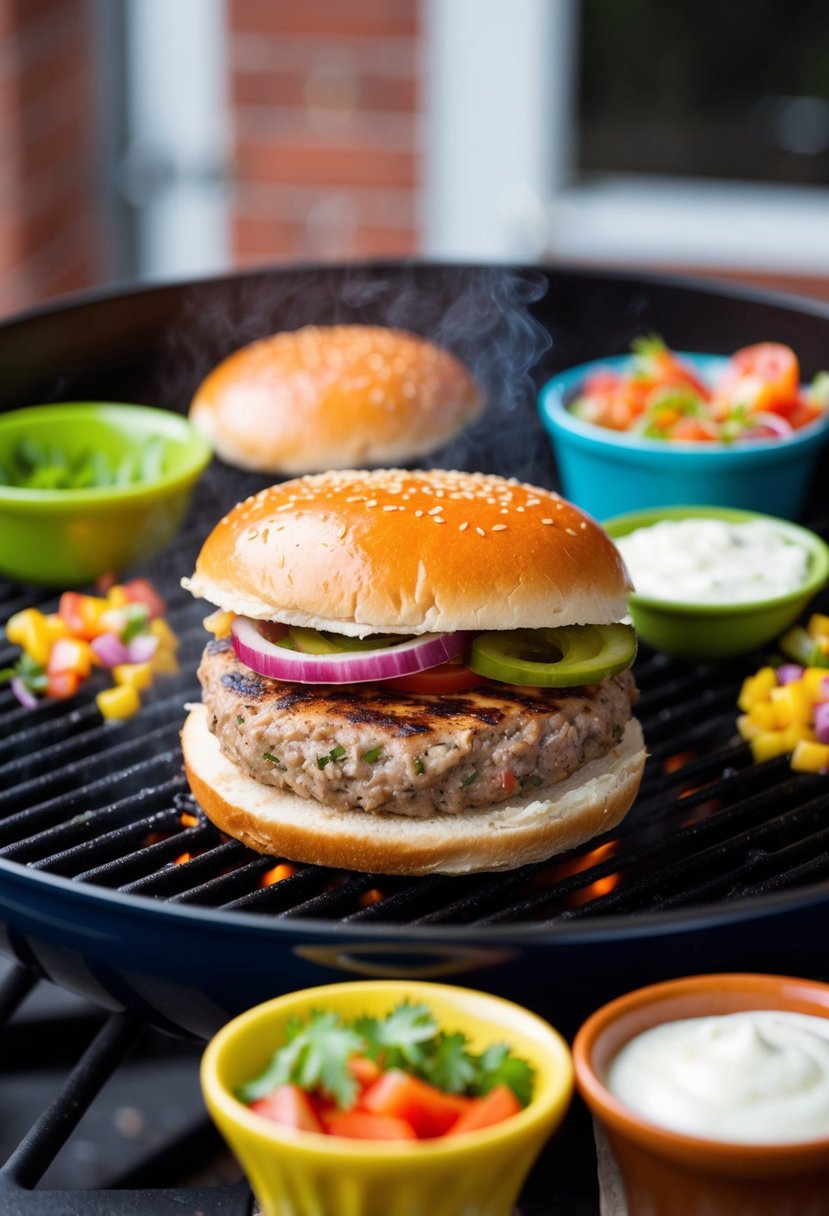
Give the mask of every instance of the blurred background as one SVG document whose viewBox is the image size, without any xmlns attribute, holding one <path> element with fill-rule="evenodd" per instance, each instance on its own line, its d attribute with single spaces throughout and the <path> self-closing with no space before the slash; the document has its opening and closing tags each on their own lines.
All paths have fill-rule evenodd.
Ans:
<svg viewBox="0 0 829 1216">
<path fill-rule="evenodd" d="M 821 0 L 496 0 L 0 0 L 0 313 L 5 315 L 65 292 L 116 282 L 178 278 L 284 261 L 409 257 L 628 265 L 770 284 L 829 299 L 829 4 Z"/>
</svg>

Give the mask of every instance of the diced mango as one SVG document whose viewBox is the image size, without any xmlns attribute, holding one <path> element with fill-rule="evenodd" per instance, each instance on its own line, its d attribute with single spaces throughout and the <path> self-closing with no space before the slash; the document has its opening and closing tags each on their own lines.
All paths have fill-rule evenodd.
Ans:
<svg viewBox="0 0 829 1216">
<path fill-rule="evenodd" d="M 813 613 L 807 623 L 807 631 L 810 637 L 818 642 L 829 638 L 829 616 L 818 613 Z"/>
<path fill-rule="evenodd" d="M 758 726 L 763 730 L 773 730 L 777 728 L 777 714 L 775 706 L 771 700 L 753 704 L 750 709 L 748 715 L 752 722 Z"/>
<path fill-rule="evenodd" d="M 231 627 L 235 614 L 227 611 L 223 611 L 219 609 L 211 614 L 203 620 L 204 628 L 218 638 L 223 638 L 229 636 L 231 631 Z"/>
<path fill-rule="evenodd" d="M 752 715 L 743 714 L 738 716 L 736 721 L 736 725 L 739 735 L 745 740 L 751 740 L 763 732 L 765 728 L 755 721 Z"/>
<path fill-rule="evenodd" d="M 806 725 L 810 724 L 812 720 L 812 700 L 807 689 L 801 680 L 795 680 L 783 686 L 772 688 L 769 695 L 771 703 L 774 707 L 777 728 L 783 729 L 795 723 Z"/>
<path fill-rule="evenodd" d="M 761 763 L 786 753 L 791 750 L 785 731 L 769 731 L 760 733 L 750 740 L 752 755 L 755 762 Z"/>
<path fill-rule="evenodd" d="M 129 663 L 117 665 L 111 670 L 116 684 L 129 686 L 139 692 L 148 688 L 152 685 L 154 672 L 152 663 L 149 661 L 141 663 Z"/>
<path fill-rule="evenodd" d="M 116 584 L 107 591 L 106 597 L 107 603 L 110 608 L 122 608 L 128 601 L 128 597 L 125 589 L 121 584 Z"/>
<path fill-rule="evenodd" d="M 126 719 L 134 715 L 140 707 L 140 698 L 136 689 L 128 684 L 122 684 L 102 691 L 96 695 L 96 702 L 103 717 L 109 720 L 121 720 Z"/>
<path fill-rule="evenodd" d="M 178 660 L 174 651 L 163 646 L 159 646 L 149 663 L 156 674 L 178 674 L 180 667 Z"/>
<path fill-rule="evenodd" d="M 824 773 L 829 771 L 829 746 L 815 741 L 801 740 L 795 746 L 791 759 L 791 768 L 798 772 Z"/>
<path fill-rule="evenodd" d="M 149 624 L 149 632 L 159 640 L 159 648 L 166 648 L 174 651 L 179 648 L 179 640 L 177 636 L 163 617 L 158 617 L 151 620 Z"/>
<path fill-rule="evenodd" d="M 744 681 L 738 699 L 738 706 L 744 712 L 748 712 L 755 703 L 767 700 L 772 689 L 778 686 L 777 673 L 771 666 L 762 668 L 753 676 L 747 677 Z"/>
<path fill-rule="evenodd" d="M 825 667 L 806 667 L 800 682 L 804 685 L 813 702 L 829 699 L 829 670 Z M 824 688 L 824 681 L 828 682 Z"/>
<path fill-rule="evenodd" d="M 41 665 L 45 665 L 48 659 L 50 649 L 49 632 L 44 614 L 35 608 L 27 608 L 11 616 L 5 626 L 5 631 L 8 641 L 21 647 L 32 660 Z"/>
</svg>

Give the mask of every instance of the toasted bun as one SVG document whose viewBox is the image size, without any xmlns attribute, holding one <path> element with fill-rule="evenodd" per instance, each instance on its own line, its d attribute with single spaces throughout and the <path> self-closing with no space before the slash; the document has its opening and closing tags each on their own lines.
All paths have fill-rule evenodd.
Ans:
<svg viewBox="0 0 829 1216">
<path fill-rule="evenodd" d="M 443 444 L 483 410 L 482 393 L 469 371 L 453 355 L 414 333 L 372 326 L 338 325 L 282 332 L 245 346 L 224 360 L 204 380 L 191 402 L 190 417 L 197 428 L 208 438 L 219 455 L 231 464 L 258 471 L 290 473 L 408 461 Z"/>
<path fill-rule="evenodd" d="M 491 475 L 463 472 L 382 470 L 373 472 L 351 471 L 311 476 L 270 487 L 233 508 L 206 539 L 187 589 L 221 608 L 259 619 L 278 620 L 358 636 L 373 632 L 404 633 L 549 627 L 558 625 L 611 623 L 624 616 L 630 581 L 615 545 L 592 519 L 554 493 Z"/>
<path fill-rule="evenodd" d="M 341 811 L 255 781 L 226 758 L 209 730 L 204 706 L 193 707 L 181 733 L 186 773 L 192 792 L 209 819 L 222 831 L 255 850 L 294 861 L 361 871 L 411 875 L 434 873 L 456 874 L 511 869 L 561 853 L 618 825 L 637 795 L 646 757 L 639 721 L 630 721 L 621 742 L 605 757 L 592 761 L 565 780 L 545 790 L 542 798 L 532 795 L 459 814 L 420 819 L 355 811 Z"/>
</svg>

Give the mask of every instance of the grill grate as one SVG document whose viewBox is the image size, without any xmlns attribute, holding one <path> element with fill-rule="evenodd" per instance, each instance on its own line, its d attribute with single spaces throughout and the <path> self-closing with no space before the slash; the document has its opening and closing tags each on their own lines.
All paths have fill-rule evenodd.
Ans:
<svg viewBox="0 0 829 1216">
<path fill-rule="evenodd" d="M 178 576 L 194 556 L 204 530 L 195 519 L 165 569 L 150 572 L 167 595 L 169 619 L 181 640 L 181 675 L 160 679 L 137 717 L 124 724 L 102 723 L 90 689 L 70 703 L 48 703 L 30 713 L 20 708 L 7 687 L 0 689 L 0 858 L 86 883 L 159 900 L 273 917 L 353 923 L 439 925 L 551 924 L 732 901 L 829 879 L 829 793 L 822 778 L 791 774 L 783 757 L 757 768 L 734 729 L 736 691 L 743 676 L 757 664 L 758 655 L 739 662 L 691 665 L 656 655 L 643 656 L 636 667 L 641 696 L 637 709 L 649 746 L 649 759 L 639 798 L 624 822 L 612 835 L 553 860 L 500 875 L 413 879 L 347 873 L 303 864 L 279 868 L 280 859 L 262 857 L 223 837 L 198 813 L 182 774 L 178 735 L 188 701 L 199 698 L 194 673 L 205 637 L 201 624 L 203 609 L 178 588 Z M 10 585 L 0 585 L 0 608 L 5 616 L 39 599 Z M 0 667 L 13 660 L 15 649 L 0 645 Z M 53 611 L 56 600 L 46 597 L 39 606 Z"/>
</svg>

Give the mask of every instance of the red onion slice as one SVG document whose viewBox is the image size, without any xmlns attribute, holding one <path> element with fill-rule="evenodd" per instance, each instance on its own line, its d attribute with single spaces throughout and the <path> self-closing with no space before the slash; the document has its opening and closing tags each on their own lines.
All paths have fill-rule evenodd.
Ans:
<svg viewBox="0 0 829 1216">
<path fill-rule="evenodd" d="M 39 700 L 35 694 L 31 692 L 19 676 L 13 676 L 10 682 L 11 689 L 19 702 L 23 707 L 30 710 L 35 708 L 39 705 Z"/>
<path fill-rule="evenodd" d="M 128 659 L 129 663 L 143 663 L 149 661 L 154 655 L 158 646 L 158 638 L 154 635 L 147 633 L 139 633 L 127 644 Z"/>
<path fill-rule="evenodd" d="M 468 645 L 468 634 L 464 632 L 427 634 L 396 645 L 382 647 L 375 650 L 348 651 L 326 655 L 314 655 L 288 649 L 266 640 L 259 629 L 260 622 L 244 617 L 235 617 L 231 631 L 233 648 L 240 661 L 260 675 L 300 683 L 362 683 L 410 674 L 436 666 L 462 654 Z"/>
<path fill-rule="evenodd" d="M 91 647 L 103 665 L 109 669 L 130 661 L 128 648 L 114 632 L 104 632 L 91 640 Z"/>
<path fill-rule="evenodd" d="M 770 412 L 758 412 L 751 415 L 751 426 L 744 431 L 738 436 L 738 440 L 751 439 L 776 438 L 785 438 L 793 434 L 793 428 L 788 420 L 777 414 Z"/>
</svg>

